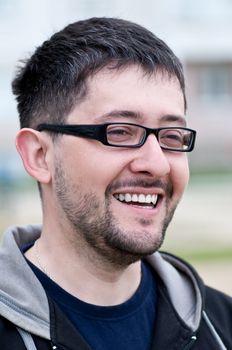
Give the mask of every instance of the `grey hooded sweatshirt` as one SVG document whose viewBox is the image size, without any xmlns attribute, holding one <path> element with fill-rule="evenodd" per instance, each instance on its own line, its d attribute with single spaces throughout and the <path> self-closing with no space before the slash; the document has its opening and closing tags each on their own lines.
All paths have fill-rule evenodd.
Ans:
<svg viewBox="0 0 232 350">
<path fill-rule="evenodd" d="M 71 349 L 90 350 L 78 334 L 78 330 L 74 330 L 65 318 L 62 312 L 48 296 L 22 254 L 21 248 L 34 242 L 41 234 L 41 225 L 30 225 L 23 227 L 13 227 L 5 233 L 1 243 L 0 252 L 0 350 L 20 350 Z M 153 350 L 160 350 L 173 349 L 180 350 L 194 349 L 209 350 L 227 350 L 232 349 L 232 299 L 224 294 L 205 286 L 192 267 L 180 259 L 169 254 L 157 252 L 146 259 L 159 276 L 159 286 L 157 324 L 154 335 Z M 11 342 L 13 338 L 12 332 L 17 335 L 14 341 L 18 344 L 16 348 L 12 347 Z M 7 331 L 6 324 L 11 326 L 11 332 Z M 37 339 L 42 339 L 45 345 L 41 345 Z M 167 328 L 170 334 L 166 334 Z M 9 344 L 9 349 L 5 344 Z"/>
</svg>

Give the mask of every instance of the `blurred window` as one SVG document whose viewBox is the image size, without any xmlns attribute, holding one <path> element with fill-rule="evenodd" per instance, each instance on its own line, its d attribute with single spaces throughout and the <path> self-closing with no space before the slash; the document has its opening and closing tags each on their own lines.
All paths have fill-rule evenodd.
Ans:
<svg viewBox="0 0 232 350">
<path fill-rule="evenodd" d="M 201 67 L 198 72 L 199 78 L 198 90 L 199 96 L 202 101 L 215 103 L 222 102 L 226 102 L 232 99 L 232 65 L 220 64 L 222 65 L 213 65 L 213 64 L 206 67 Z"/>
<path fill-rule="evenodd" d="M 232 62 L 224 62 L 218 63 L 208 62 L 188 62 L 186 65 L 186 70 L 188 74 L 188 84 L 191 88 L 191 98 L 199 103 L 206 104 L 215 105 L 219 106 L 223 104 L 226 105 L 231 105 L 232 99 Z"/>
</svg>

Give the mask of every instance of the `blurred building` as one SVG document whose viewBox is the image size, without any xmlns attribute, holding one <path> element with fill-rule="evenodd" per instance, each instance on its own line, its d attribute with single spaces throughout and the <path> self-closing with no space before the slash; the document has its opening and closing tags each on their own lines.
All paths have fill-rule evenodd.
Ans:
<svg viewBox="0 0 232 350">
<path fill-rule="evenodd" d="M 232 1 L 228 0 L 183 0 L 173 1 L 164 1 L 163 12 L 170 10 L 170 16 L 167 20 L 170 24 L 167 30 L 167 37 L 184 63 L 187 81 L 188 110 L 187 114 L 189 118 L 191 126 L 195 127 L 198 131 L 197 147 L 195 152 L 191 153 L 191 162 L 193 167 L 203 169 L 213 168 L 214 169 L 232 169 L 232 57 Z"/>
<path fill-rule="evenodd" d="M 10 0 L 6 2 L 0 2 L 0 33 L 2 53 L 0 59 L 0 94 L 1 98 L 0 159 L 0 177 L 2 167 L 5 175 L 8 167 L 12 176 L 12 168 L 17 176 L 22 167 L 17 159 L 14 147 L 14 135 L 18 125 L 16 107 L 11 91 L 10 85 L 16 63 L 20 58 L 24 58 L 55 31 L 61 28 L 69 22 L 93 16 L 109 16 L 120 17 L 135 21 L 145 26 L 162 38 L 167 42 L 183 62 L 187 79 L 188 112 L 189 126 L 198 129 L 197 148 L 190 156 L 191 166 L 197 170 L 214 169 L 232 169 L 232 40 L 232 0 L 146 0 L 135 3 L 134 0 L 104 0 L 100 2 L 96 0 L 43 0 L 39 2 L 35 0 Z"/>
</svg>

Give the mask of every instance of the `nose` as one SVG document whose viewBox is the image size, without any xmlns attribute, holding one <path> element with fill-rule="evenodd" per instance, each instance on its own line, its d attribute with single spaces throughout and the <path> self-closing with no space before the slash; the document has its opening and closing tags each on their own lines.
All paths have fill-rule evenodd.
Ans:
<svg viewBox="0 0 232 350">
<path fill-rule="evenodd" d="M 150 134 L 147 139 L 143 146 L 134 150 L 134 158 L 130 164 L 130 170 L 134 173 L 141 173 L 149 175 L 152 177 L 162 177 L 170 173 L 170 165 L 167 157 L 164 152 L 161 148 L 155 135 L 154 134 Z"/>
</svg>

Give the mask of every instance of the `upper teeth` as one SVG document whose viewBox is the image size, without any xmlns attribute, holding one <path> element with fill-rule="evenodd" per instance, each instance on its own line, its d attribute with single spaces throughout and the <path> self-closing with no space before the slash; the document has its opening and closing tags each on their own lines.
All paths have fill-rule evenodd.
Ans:
<svg viewBox="0 0 232 350">
<path fill-rule="evenodd" d="M 151 203 L 155 205 L 157 201 L 158 197 L 158 195 L 150 194 L 146 195 L 142 194 L 131 194 L 127 193 L 125 194 L 115 194 L 115 196 L 118 200 L 128 202 L 133 202 L 146 203 L 150 204 Z"/>
</svg>

